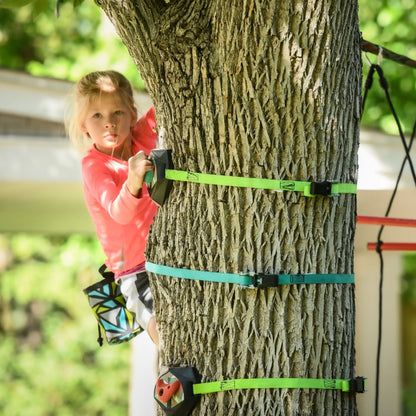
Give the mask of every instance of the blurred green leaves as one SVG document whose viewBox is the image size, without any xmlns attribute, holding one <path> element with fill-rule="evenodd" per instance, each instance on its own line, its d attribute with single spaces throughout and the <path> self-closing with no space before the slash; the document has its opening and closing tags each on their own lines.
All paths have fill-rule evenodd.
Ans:
<svg viewBox="0 0 416 416">
<path fill-rule="evenodd" d="M 414 253 L 410 253 L 403 256 L 403 267 L 404 273 L 402 277 L 402 286 L 401 290 L 402 294 L 402 299 L 404 303 L 412 304 L 416 306 L 416 256 Z"/>
<path fill-rule="evenodd" d="M 17 9 L 21 7 L 25 6 L 31 3 L 35 3 L 35 1 L 33 0 L 0 0 L 0 7 L 13 9 Z"/>
<path fill-rule="evenodd" d="M 97 268 L 103 263 L 103 254 L 96 238 L 77 235 L 66 237 L 48 237 L 36 235 L 16 234 L 12 235 L 0 235 L 0 360 L 2 364 L 0 368 L 0 414 L 12 416 L 45 416 L 50 415 L 71 416 L 81 414 L 91 415 L 126 416 L 128 407 L 128 389 L 130 369 L 130 344 L 98 347 L 97 341 L 97 325 L 82 289 L 99 279 Z"/>
<path fill-rule="evenodd" d="M 359 0 L 360 10 L 359 8 L 360 26 L 363 38 L 416 61 L 416 33 L 414 29 L 416 25 L 416 0 Z M 398 64 L 384 59 L 381 64 L 389 85 L 389 91 L 394 105 L 406 133 L 410 133 L 416 118 L 416 69 Z M 398 131 L 393 117 L 390 113 L 383 91 L 376 78 L 368 97 L 362 120 L 362 125 L 377 127 L 389 133 L 398 135 Z M 364 80 L 369 70 L 369 65 L 364 56 L 363 63 L 363 74 Z M 368 53 L 368 57 L 373 63 L 377 63 L 377 57 Z"/>
<path fill-rule="evenodd" d="M 68 0 L 61 3 L 59 7 L 59 18 L 55 17 L 56 0 L 36 0 L 25 6 L 11 9 L 0 7 L 0 65 L 10 69 L 29 71 L 32 75 L 52 77 L 74 81 L 79 80 L 82 76 L 91 71 L 106 69 L 112 69 L 123 72 L 137 89 L 144 89 L 144 85 L 132 59 L 129 55 L 126 48 L 114 31 L 113 27 L 97 5 L 92 1 Z"/>
<path fill-rule="evenodd" d="M 0 8 L 18 9 L 22 7 L 30 5 L 36 13 L 42 12 L 47 10 L 49 2 L 48 0 L 0 0 Z M 54 0 L 55 6 L 55 10 L 59 9 L 62 3 L 66 2 L 71 4 L 75 7 L 79 6 L 84 0 Z"/>
<path fill-rule="evenodd" d="M 99 8 L 93 0 L 63 0 L 59 2 L 59 19 L 54 18 L 54 11 L 58 5 L 57 0 L 3 0 L 0 4 L 0 64 L 8 68 L 28 71 L 34 75 L 55 77 L 75 81 L 88 72 L 100 69 L 115 69 L 126 75 L 137 89 L 145 89 L 135 66 L 126 49 Z M 359 0 L 359 14 L 361 31 L 364 39 L 416 60 L 416 0 Z M 390 87 L 390 94 L 406 133 L 411 131 L 416 115 L 416 70 L 384 59 L 382 66 Z M 397 134 L 397 128 L 384 97 L 384 93 L 376 80 L 369 95 L 362 121 L 363 125 L 379 128 L 391 134 Z M 366 59 L 363 59 L 363 77 L 368 73 L 369 66 Z M 377 57 L 369 55 L 371 62 L 377 62 Z"/>
</svg>

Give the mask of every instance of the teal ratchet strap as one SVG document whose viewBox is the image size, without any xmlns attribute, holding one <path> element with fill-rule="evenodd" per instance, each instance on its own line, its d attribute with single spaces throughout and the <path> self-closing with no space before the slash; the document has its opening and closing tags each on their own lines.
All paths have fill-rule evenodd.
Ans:
<svg viewBox="0 0 416 416">
<path fill-rule="evenodd" d="M 219 381 L 195 384 L 193 386 L 193 394 L 205 394 L 240 389 L 250 389 L 273 388 L 278 389 L 282 388 L 291 389 L 315 389 L 340 390 L 343 392 L 364 392 L 365 388 L 365 380 L 362 376 L 355 379 L 323 379 L 301 378 L 276 378 L 254 379 L 239 379 Z"/>
<path fill-rule="evenodd" d="M 146 270 L 152 273 L 179 278 L 185 279 L 216 282 L 221 283 L 229 283 L 238 284 L 242 286 L 259 288 L 270 287 L 276 287 L 280 285 L 295 284 L 351 284 L 355 282 L 354 274 L 277 274 L 273 275 L 269 274 L 236 274 L 215 272 L 176 268 L 157 264 L 150 262 L 146 262 Z"/>
<path fill-rule="evenodd" d="M 240 177 L 234 176 L 218 175 L 199 173 L 169 169 L 165 169 L 165 178 L 169 180 L 204 184 L 228 186 L 249 188 L 266 189 L 278 191 L 288 191 L 303 192 L 305 196 L 312 197 L 318 195 L 330 196 L 340 194 L 353 194 L 357 193 L 357 185 L 350 183 L 333 183 L 329 181 L 317 182 L 298 181 L 286 180 Z M 153 179 L 153 171 L 146 173 L 145 182 L 150 183 Z"/>
</svg>

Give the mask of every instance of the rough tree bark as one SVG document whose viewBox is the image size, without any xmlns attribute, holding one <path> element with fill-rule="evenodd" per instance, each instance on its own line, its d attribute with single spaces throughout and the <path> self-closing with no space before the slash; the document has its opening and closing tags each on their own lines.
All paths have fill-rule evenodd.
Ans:
<svg viewBox="0 0 416 416">
<path fill-rule="evenodd" d="M 234 1 L 212 0 L 99 0 L 100 6 L 111 19 L 137 65 L 155 105 L 159 129 L 164 131 L 164 146 L 172 149 L 176 169 L 216 174 L 298 180 L 333 180 L 347 183 L 356 181 L 360 107 L 361 68 L 357 1 L 327 0 L 254 0 Z M 247 289 L 234 285 L 198 282 L 152 275 L 151 280 L 162 342 L 161 364 L 171 366 L 196 366 L 205 381 L 226 379 L 279 377 L 350 378 L 354 376 L 354 335 L 355 313 L 353 285 L 295 285 L 264 289 Z M 283 273 L 352 273 L 356 207 L 355 195 L 309 198 L 299 194 L 175 182 L 170 199 L 159 211 L 149 239 L 147 257 L 154 263 L 182 268 L 236 273 L 245 272 Z M 195 415 L 356 415 L 355 395 L 336 391 L 267 389 L 225 392 L 203 396 Z"/>
</svg>

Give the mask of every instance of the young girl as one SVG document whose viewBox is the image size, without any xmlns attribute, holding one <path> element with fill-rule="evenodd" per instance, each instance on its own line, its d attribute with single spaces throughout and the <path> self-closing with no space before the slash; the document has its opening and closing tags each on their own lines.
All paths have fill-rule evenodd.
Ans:
<svg viewBox="0 0 416 416">
<path fill-rule="evenodd" d="M 151 200 L 144 182 L 144 177 L 147 171 L 152 170 L 152 164 L 146 156 L 155 147 L 157 138 L 154 107 L 137 121 L 137 111 L 135 107 L 132 88 L 128 80 L 116 71 L 101 71 L 87 74 L 76 84 L 75 91 L 74 114 L 68 126 L 68 135 L 81 152 L 87 150 L 82 160 L 82 171 L 85 200 L 96 229 L 97 235 L 107 257 L 106 265 L 115 275 L 126 301 L 127 308 L 135 313 L 139 325 L 147 331 L 154 342 L 158 345 L 158 337 L 148 279 L 144 267 L 145 260 L 144 253 L 148 232 L 157 210 L 156 204 Z"/>
</svg>

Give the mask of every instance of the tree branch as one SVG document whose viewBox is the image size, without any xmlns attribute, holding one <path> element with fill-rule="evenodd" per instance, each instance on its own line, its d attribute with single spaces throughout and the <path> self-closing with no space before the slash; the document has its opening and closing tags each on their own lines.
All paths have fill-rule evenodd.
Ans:
<svg viewBox="0 0 416 416">
<path fill-rule="evenodd" d="M 416 68 L 416 61 L 402 55 L 400 55 L 381 46 L 368 41 L 361 39 L 361 47 L 362 51 L 371 53 L 377 55 L 381 53 L 382 57 L 407 66 L 411 67 Z"/>
</svg>

